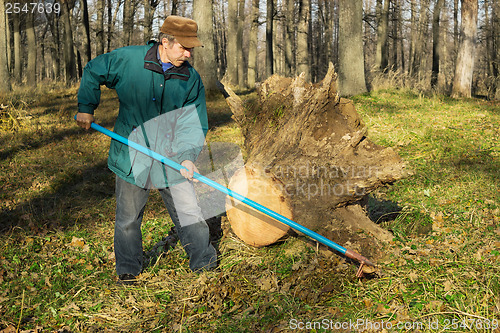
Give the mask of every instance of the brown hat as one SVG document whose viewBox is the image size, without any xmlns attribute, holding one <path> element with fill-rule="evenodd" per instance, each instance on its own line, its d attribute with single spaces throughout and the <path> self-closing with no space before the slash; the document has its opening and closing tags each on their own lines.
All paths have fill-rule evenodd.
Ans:
<svg viewBox="0 0 500 333">
<path fill-rule="evenodd" d="M 178 42 L 183 46 L 187 48 L 191 48 L 196 47 L 203 46 L 201 42 L 197 37 L 197 33 L 198 27 L 197 23 L 193 20 L 179 16 L 175 16 L 171 15 L 166 18 L 160 30 L 161 32 L 175 37 Z"/>
</svg>

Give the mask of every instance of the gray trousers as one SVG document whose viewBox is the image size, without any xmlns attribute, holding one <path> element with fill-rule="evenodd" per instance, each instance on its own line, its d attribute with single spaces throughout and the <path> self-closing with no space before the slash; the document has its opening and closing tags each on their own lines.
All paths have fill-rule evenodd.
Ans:
<svg viewBox="0 0 500 333">
<path fill-rule="evenodd" d="M 187 181 L 159 191 L 171 218 L 174 223 L 179 239 L 190 259 L 189 265 L 191 270 L 196 271 L 213 269 L 217 264 L 217 256 L 215 248 L 211 245 L 209 237 L 209 230 L 197 201 L 192 183 Z M 144 189 L 123 180 L 116 176 L 116 211 L 114 241 L 114 246 L 116 261 L 116 271 L 118 275 L 129 274 L 136 276 L 143 270 L 143 252 L 141 226 L 144 211 L 150 189 Z"/>
</svg>

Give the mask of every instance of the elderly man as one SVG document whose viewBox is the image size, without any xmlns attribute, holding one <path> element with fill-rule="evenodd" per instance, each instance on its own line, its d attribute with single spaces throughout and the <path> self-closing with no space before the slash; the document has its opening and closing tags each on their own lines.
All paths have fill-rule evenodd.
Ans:
<svg viewBox="0 0 500 333">
<path fill-rule="evenodd" d="M 216 252 L 209 239 L 209 230 L 195 196 L 193 184 L 193 174 L 197 169 L 194 163 L 201 150 L 204 138 L 208 129 L 204 86 L 199 75 L 187 61 L 191 55 L 192 48 L 202 46 L 197 36 L 197 25 L 195 21 L 177 16 L 168 16 L 160 29 L 159 42 L 150 42 L 144 46 L 127 46 L 97 57 L 88 63 L 84 70 L 78 94 L 77 124 L 88 130 L 93 119 L 93 114 L 100 101 L 100 84 L 115 89 L 119 97 L 120 107 L 114 130 L 118 135 L 141 138 L 148 147 L 168 156 L 185 167 L 181 175 L 172 176 L 172 171 L 143 155 L 133 151 L 118 141 L 112 140 L 109 152 L 108 166 L 116 175 L 116 209 L 114 243 L 117 271 L 119 282 L 127 284 L 135 282 L 135 278 L 143 270 L 143 255 L 141 225 L 144 210 L 150 189 L 158 188 L 181 241 L 190 259 L 190 267 L 193 271 L 210 270 L 218 264 Z"/>
</svg>

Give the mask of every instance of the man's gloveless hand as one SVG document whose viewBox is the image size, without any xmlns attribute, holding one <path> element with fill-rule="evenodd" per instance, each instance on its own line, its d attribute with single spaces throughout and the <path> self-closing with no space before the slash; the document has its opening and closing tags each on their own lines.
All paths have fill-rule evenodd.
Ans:
<svg viewBox="0 0 500 333">
<path fill-rule="evenodd" d="M 91 125 L 91 124 L 94 120 L 94 116 L 92 114 L 82 113 L 77 113 L 76 119 L 77 125 L 87 130 L 90 129 Z"/>
<path fill-rule="evenodd" d="M 181 175 L 187 179 L 195 182 L 199 182 L 198 180 L 193 178 L 194 172 L 199 173 L 198 169 L 197 168 L 193 162 L 189 160 L 186 160 L 184 161 L 180 164 L 188 169 L 189 170 L 183 169 L 181 169 Z"/>
</svg>

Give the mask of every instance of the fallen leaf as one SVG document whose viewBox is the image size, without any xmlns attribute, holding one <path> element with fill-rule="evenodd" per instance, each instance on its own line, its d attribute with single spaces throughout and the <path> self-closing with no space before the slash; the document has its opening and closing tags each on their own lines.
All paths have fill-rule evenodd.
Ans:
<svg viewBox="0 0 500 333">
<path fill-rule="evenodd" d="M 444 289 L 445 292 L 450 291 L 452 288 L 453 290 L 453 283 L 450 281 L 448 280 L 443 283 Z"/>
<path fill-rule="evenodd" d="M 379 303 L 377 306 L 376 311 L 376 313 L 382 314 L 386 314 L 392 311 L 391 310 L 389 307 L 384 306 L 384 305 Z"/>
<path fill-rule="evenodd" d="M 435 221 L 439 223 L 443 223 L 444 222 L 444 218 L 443 213 L 439 212 L 435 217 Z"/>
<path fill-rule="evenodd" d="M 408 277 L 410 278 L 411 282 L 415 282 L 418 278 L 418 275 L 414 272 L 410 272 L 412 273 L 409 273 Z"/>
<path fill-rule="evenodd" d="M 378 268 L 373 266 L 367 265 L 363 265 L 362 270 L 363 273 L 366 274 L 372 274 L 378 272 L 379 270 Z"/>
<path fill-rule="evenodd" d="M 135 304 L 136 303 L 136 299 L 130 294 L 128 298 L 126 300 L 127 303 Z"/>
<path fill-rule="evenodd" d="M 257 283 L 263 291 L 270 291 L 273 287 L 273 279 L 270 277 L 263 277 L 259 279 L 258 278 Z"/>
<path fill-rule="evenodd" d="M 17 331 L 17 330 L 14 326 L 10 325 L 1 331 L 0 332 L 1 333 L 16 333 Z"/>
<path fill-rule="evenodd" d="M 335 290 L 335 285 L 332 283 L 327 284 L 325 287 L 324 286 L 321 290 L 322 293 L 327 293 L 332 291 Z"/>
<path fill-rule="evenodd" d="M 289 282 L 287 282 L 283 284 L 280 289 L 280 292 L 286 294 L 289 292 L 291 285 L 291 283 Z"/>
<path fill-rule="evenodd" d="M 85 245 L 83 238 L 78 238 L 74 236 L 73 237 L 71 243 L 70 242 L 69 246 L 78 248 L 82 248 L 83 249 Z"/>
<path fill-rule="evenodd" d="M 443 301 L 435 300 L 434 301 L 430 301 L 426 306 L 428 310 L 435 311 L 443 311 L 444 303 Z"/>
<path fill-rule="evenodd" d="M 155 308 L 157 307 L 157 303 L 156 303 L 149 301 L 143 301 L 138 304 L 142 307 L 140 308 Z"/>
<path fill-rule="evenodd" d="M 484 252 L 484 249 L 479 249 L 474 256 L 475 259 L 479 261 L 481 261 L 482 260 L 482 256 Z"/>
<path fill-rule="evenodd" d="M 328 308 L 328 311 L 331 315 L 336 316 L 340 313 L 340 310 L 336 307 L 332 308 Z"/>
<path fill-rule="evenodd" d="M 363 299 L 363 302 L 366 308 L 371 308 L 373 305 L 373 303 L 371 299 L 365 299 L 367 298 Z"/>
<path fill-rule="evenodd" d="M 46 276 L 45 279 L 45 283 L 50 289 L 52 286 L 52 284 L 51 284 L 48 276 Z"/>
<path fill-rule="evenodd" d="M 60 309 L 63 311 L 69 312 L 71 310 L 80 311 L 80 308 L 73 302 L 68 305 Z"/>
<path fill-rule="evenodd" d="M 303 265 L 301 261 L 299 261 L 295 262 L 292 266 L 292 270 L 295 270 L 293 271 L 300 269 Z"/>
<path fill-rule="evenodd" d="M 429 264 L 432 266 L 436 266 L 440 264 L 440 260 L 436 258 L 430 258 L 429 260 Z"/>
</svg>

